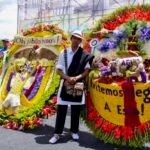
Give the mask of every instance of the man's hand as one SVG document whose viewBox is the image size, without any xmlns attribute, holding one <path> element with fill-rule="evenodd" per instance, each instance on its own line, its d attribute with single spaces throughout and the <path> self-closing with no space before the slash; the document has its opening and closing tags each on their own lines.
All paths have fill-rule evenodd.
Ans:
<svg viewBox="0 0 150 150">
<path fill-rule="evenodd" d="M 67 77 L 66 81 L 70 84 L 75 84 L 76 82 L 76 78 L 74 77 Z"/>
</svg>

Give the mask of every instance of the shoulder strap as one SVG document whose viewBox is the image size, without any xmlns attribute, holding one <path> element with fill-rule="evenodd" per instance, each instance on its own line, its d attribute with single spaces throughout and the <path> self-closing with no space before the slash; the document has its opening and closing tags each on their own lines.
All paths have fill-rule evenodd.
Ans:
<svg viewBox="0 0 150 150">
<path fill-rule="evenodd" d="M 67 56 L 67 51 L 68 50 L 64 49 L 64 57 L 65 67 L 65 71 L 67 75 L 68 73 L 68 69 Z"/>
</svg>

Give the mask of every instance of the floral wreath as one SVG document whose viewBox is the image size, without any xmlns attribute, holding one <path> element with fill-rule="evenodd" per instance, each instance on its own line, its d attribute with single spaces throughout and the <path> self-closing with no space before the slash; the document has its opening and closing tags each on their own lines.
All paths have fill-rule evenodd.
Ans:
<svg viewBox="0 0 150 150">
<path fill-rule="evenodd" d="M 40 69 L 41 70 L 40 74 L 36 79 L 35 85 L 31 92 L 28 96 L 29 101 L 30 100 L 34 99 L 35 104 L 32 104 L 32 106 L 24 108 L 24 107 L 20 108 L 19 112 L 17 116 L 15 116 L 9 115 L 0 110 L 0 125 L 6 128 L 17 129 L 15 130 L 22 129 L 33 128 L 37 126 L 38 124 L 42 124 L 43 123 L 41 118 L 44 117 L 48 117 L 54 114 L 56 109 L 56 96 L 55 96 L 57 89 L 59 85 L 60 78 L 55 72 L 55 67 L 54 69 L 55 64 L 54 62 L 50 62 L 50 64 L 48 64 Z M 50 35 L 54 35 L 58 33 L 63 35 L 62 36 L 62 45 L 56 45 L 56 48 L 60 51 L 66 46 L 69 44 L 69 40 L 67 39 L 67 35 L 63 30 L 59 29 L 57 25 L 51 25 L 41 24 L 25 31 L 21 31 L 24 36 L 40 36 L 47 35 L 48 32 Z M 4 78 L 1 96 L 4 98 L 7 96 L 8 89 L 10 88 L 10 81 L 12 77 L 13 74 L 11 65 L 8 69 Z M 13 43 L 13 44 L 9 51 L 8 52 L 8 59 L 14 54 L 16 50 L 22 47 L 22 46 L 15 43 Z M 27 101 L 27 98 L 24 96 L 22 96 L 22 101 Z M 44 93 L 39 95 L 38 93 Z M 39 88 L 34 88 L 37 87 Z"/>
<path fill-rule="evenodd" d="M 136 23 L 139 21 L 145 22 L 149 22 L 150 20 L 150 13 L 149 8 L 150 10 L 150 4 L 146 4 L 144 5 L 132 6 L 128 6 L 120 8 L 115 11 L 109 15 L 108 15 L 97 21 L 95 26 L 86 34 L 86 38 L 87 40 L 84 45 L 86 50 L 89 51 L 90 51 L 90 40 L 94 38 L 100 39 L 99 40 L 103 38 L 103 32 L 99 32 L 104 29 L 111 31 L 115 30 L 118 27 L 125 24 L 126 23 L 131 22 L 131 20 L 137 20 Z M 141 34 L 141 36 L 142 42 L 148 38 L 148 39 L 150 38 L 146 36 L 148 35 Z M 113 45 L 111 41 L 109 42 L 112 47 L 112 45 Z M 107 42 L 105 45 L 107 44 L 107 46 L 109 45 Z M 145 28 L 142 29 L 145 30 Z M 149 30 L 148 28 L 147 30 Z M 143 32 L 142 30 L 141 32 Z"/>
<path fill-rule="evenodd" d="M 145 143 L 150 141 L 149 131 L 150 123 L 148 122 L 147 122 L 135 127 L 125 126 L 120 126 L 113 124 L 106 120 L 101 116 L 99 114 L 93 104 L 89 93 L 87 93 L 87 109 L 86 114 L 87 115 L 83 114 L 83 118 L 84 118 L 87 125 L 93 132 L 96 137 L 100 140 L 102 140 L 106 143 L 110 143 L 119 145 L 123 146 L 127 146 L 136 148 L 138 147 L 142 147 Z M 102 39 L 103 36 L 101 32 L 97 32 L 104 28 L 111 31 L 115 29 L 121 25 L 126 23 L 130 21 L 131 20 L 137 20 L 145 22 L 149 22 L 150 20 L 150 4 L 145 4 L 147 5 L 123 7 L 119 9 L 107 16 L 98 21 L 97 22 L 94 28 L 92 28 L 90 32 L 86 35 L 87 40 L 86 42 L 85 49 L 90 52 L 90 40 L 94 38 L 101 39 Z M 144 31 L 142 35 L 141 33 L 141 37 L 145 40 L 149 40 L 150 39 L 149 34 L 144 34 Z M 147 31 L 150 31 L 150 27 L 148 27 Z M 146 28 L 143 28 L 142 32 Z"/>
<path fill-rule="evenodd" d="M 149 128 L 150 126 L 150 122 L 144 123 L 134 128 L 130 127 L 122 126 L 118 126 L 109 122 L 99 115 L 99 114 L 93 105 L 91 98 L 89 93 L 87 93 L 87 115 L 85 116 L 84 114 L 82 115 L 85 120 L 85 122 L 87 125 L 93 132 L 97 139 L 102 140 L 106 143 L 110 143 L 119 145 L 124 146 L 135 147 L 133 148 L 141 147 L 147 142 L 149 142 L 150 138 L 149 134 L 150 130 Z"/>
</svg>

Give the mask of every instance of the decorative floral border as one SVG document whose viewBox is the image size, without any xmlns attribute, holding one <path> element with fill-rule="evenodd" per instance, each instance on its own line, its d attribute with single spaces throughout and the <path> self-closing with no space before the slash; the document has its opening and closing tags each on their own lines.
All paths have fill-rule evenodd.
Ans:
<svg viewBox="0 0 150 150">
<path fill-rule="evenodd" d="M 52 36 L 56 34 L 61 34 L 62 36 L 62 40 L 61 44 L 62 46 L 59 45 L 55 47 L 60 51 L 65 47 L 68 47 L 70 45 L 70 41 L 67 36 L 68 36 L 66 32 L 65 32 L 61 29 L 59 28 L 57 24 L 46 24 L 42 23 L 44 24 L 40 24 L 33 26 L 33 27 L 26 30 L 22 30 L 21 32 L 23 36 L 34 36 L 36 37 L 41 36 L 39 37 L 49 34 L 47 35 L 52 35 Z M 10 49 L 9 48 L 7 59 L 8 59 L 13 55 L 17 48 L 18 49 L 22 47 L 22 46 L 15 43 L 12 43 Z M 0 70 L 1 72 L 2 64 L 2 58 L 0 58 Z"/>
<path fill-rule="evenodd" d="M 50 116 L 55 113 L 56 107 L 56 96 L 53 96 L 59 84 L 60 77 L 59 76 L 55 74 L 51 83 L 48 89 L 36 102 L 36 103 L 29 108 L 21 108 L 17 116 L 9 116 L 3 112 L 0 112 L 0 125 L 6 128 L 16 129 L 20 129 L 33 128 L 39 124 L 43 123 L 42 122 L 41 118 L 45 116 L 47 117 Z M 44 78 L 43 80 L 45 80 Z"/>
<path fill-rule="evenodd" d="M 91 39 L 95 38 L 100 39 L 102 39 L 103 36 L 102 33 L 98 32 L 103 28 L 104 28 L 108 30 L 112 30 L 116 29 L 116 28 L 130 20 L 140 20 L 144 22 L 150 22 L 150 4 L 146 4 L 144 5 L 132 6 L 128 6 L 120 8 L 115 11 L 109 15 L 106 16 L 97 21 L 94 27 L 85 35 L 86 39 L 86 43 L 85 41 L 84 46 L 85 50 L 90 51 L 90 44 L 89 44 Z"/>
<path fill-rule="evenodd" d="M 132 6 L 128 6 L 120 8 L 115 11 L 109 15 L 102 18 L 103 19 L 98 20 L 96 24 L 93 29 L 89 32 L 87 38 L 91 39 L 92 38 L 101 38 L 101 37 L 100 33 L 95 34 L 96 31 L 100 31 L 104 26 L 105 29 L 112 30 L 113 30 L 129 20 L 133 19 L 138 20 L 140 20 L 148 22 L 150 21 L 150 4 L 146 4 L 144 5 Z"/>
<path fill-rule="evenodd" d="M 106 120 L 100 116 L 95 107 L 93 106 L 91 98 L 89 92 L 87 95 L 87 106 L 86 115 L 84 114 L 82 115 L 88 127 L 92 130 L 94 134 L 99 140 L 103 140 L 106 143 L 110 143 L 119 145 L 123 146 L 127 146 L 136 148 L 138 147 L 142 147 L 145 143 L 150 141 L 150 122 L 148 122 L 144 123 L 139 126 L 133 128 L 131 127 L 121 126 L 115 125 Z M 146 22 L 150 22 L 150 4 L 144 4 L 146 5 L 124 7 L 119 9 L 107 16 L 100 19 L 87 35 L 86 38 L 87 40 L 85 49 L 87 49 L 87 51 L 90 51 L 89 44 L 90 40 L 94 38 L 101 39 L 102 35 L 99 31 L 103 28 L 110 30 L 114 30 L 115 29 L 121 25 L 132 19 L 139 20 Z"/>
<path fill-rule="evenodd" d="M 41 122 L 43 121 L 39 118 L 50 116 L 55 113 L 56 105 L 56 98 L 55 93 L 59 85 L 60 78 L 56 73 L 52 76 L 48 76 L 51 70 L 47 71 L 46 72 L 46 78 L 42 78 L 42 84 L 38 90 L 38 92 L 43 93 L 40 97 L 40 98 L 35 95 L 34 97 L 35 101 L 34 105 L 33 105 L 28 108 L 22 108 L 19 110 L 19 114 L 16 116 L 9 116 L 5 113 L 1 111 L 0 112 L 0 125 L 7 128 L 16 129 L 20 129 L 33 128 L 39 124 L 43 123 Z M 43 36 L 48 34 L 48 35 L 52 36 L 56 34 L 62 34 L 62 44 L 61 46 L 59 45 L 55 47 L 60 51 L 65 47 L 66 47 L 71 44 L 67 37 L 67 34 L 56 25 L 42 24 L 38 24 L 40 25 L 37 25 L 32 28 L 25 30 L 27 31 L 22 31 L 23 36 Z M 14 54 L 16 50 L 22 47 L 21 45 L 16 45 L 18 44 L 13 43 L 8 53 L 8 59 Z M 7 74 L 9 75 L 6 75 L 3 83 L 5 88 L 1 94 L 2 98 L 6 97 L 6 87 L 9 77 L 10 73 Z M 48 80 L 51 80 L 51 83 L 47 86 Z M 11 72 L 11 67 L 9 67 L 8 72 Z M 45 87 L 48 90 L 44 91 Z M 50 79 L 51 77 L 54 79 Z M 1 68 L 2 64 L 0 67 Z"/>
<path fill-rule="evenodd" d="M 66 41 L 67 40 L 67 36 L 63 30 L 59 28 L 57 24 L 52 25 L 48 24 L 40 24 L 38 25 L 37 25 L 31 28 L 26 30 L 22 30 L 21 33 L 22 31 L 23 36 L 25 36 L 36 33 L 36 32 L 47 31 L 51 32 L 53 34 L 59 34 L 57 33 L 62 34 L 62 39 Z"/>
<path fill-rule="evenodd" d="M 132 127 L 120 126 L 113 124 L 101 117 L 94 106 L 93 105 L 91 98 L 89 93 L 87 93 L 87 106 L 86 115 L 82 115 L 83 118 L 88 127 L 92 130 L 97 139 L 102 140 L 106 143 L 110 143 L 123 146 L 127 146 L 136 148 L 138 147 L 142 147 L 144 144 L 145 143 L 150 141 L 150 124 L 149 122 L 145 123 L 133 128 Z"/>
</svg>

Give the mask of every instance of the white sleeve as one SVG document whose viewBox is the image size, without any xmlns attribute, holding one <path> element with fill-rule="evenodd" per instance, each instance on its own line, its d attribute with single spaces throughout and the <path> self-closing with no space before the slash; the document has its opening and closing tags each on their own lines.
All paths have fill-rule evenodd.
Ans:
<svg viewBox="0 0 150 150">
<path fill-rule="evenodd" d="M 88 61 L 87 64 L 86 64 L 84 69 L 90 69 L 90 65 Z"/>
<path fill-rule="evenodd" d="M 59 69 L 64 70 L 65 67 L 64 62 L 64 51 L 60 53 L 62 54 L 59 55 L 58 63 L 57 61 L 56 69 Z"/>
<path fill-rule="evenodd" d="M 4 51 L 3 54 L 3 64 L 5 64 L 7 56 L 7 51 Z"/>
</svg>

